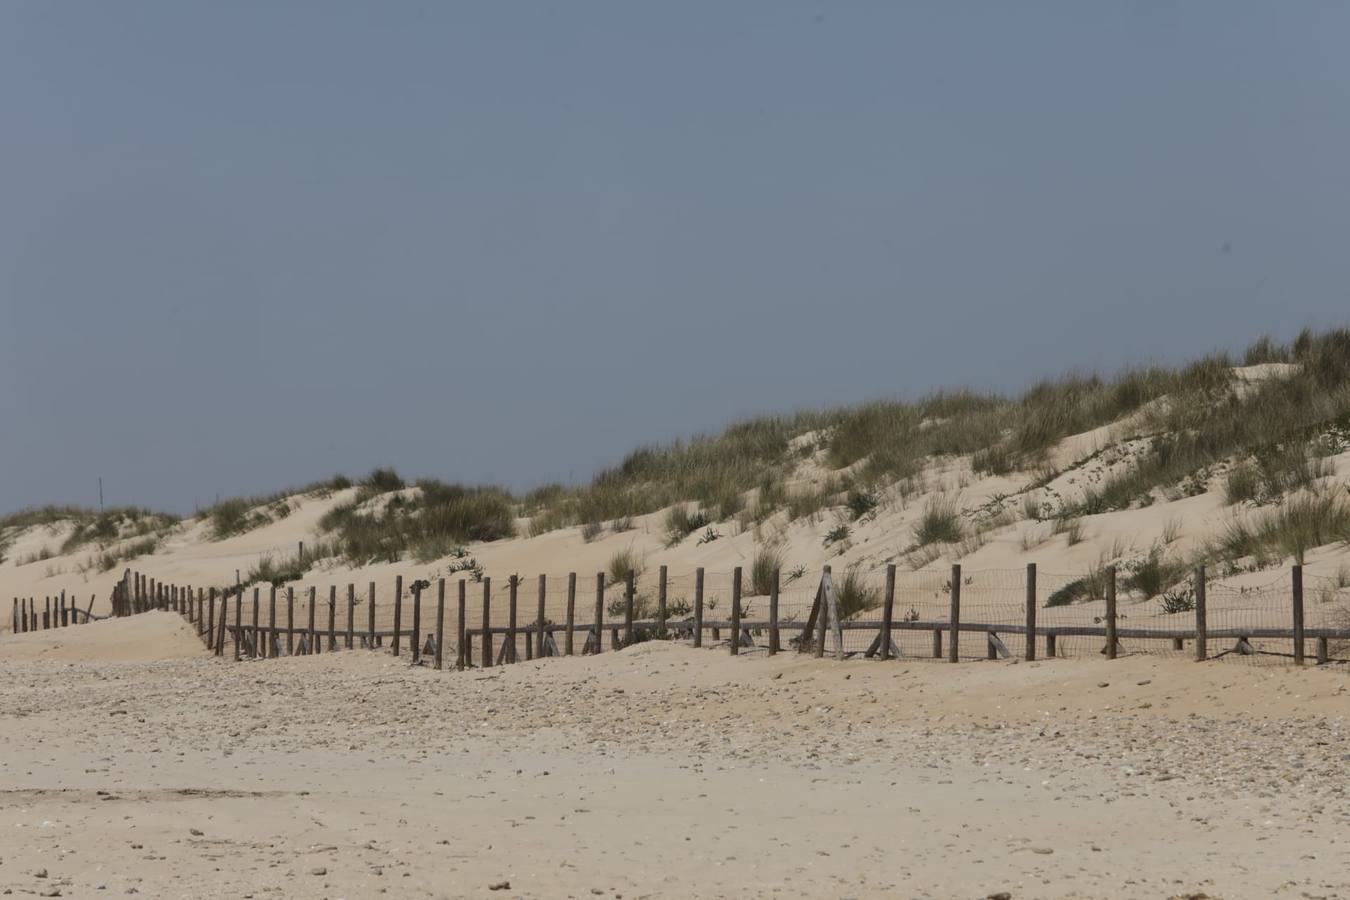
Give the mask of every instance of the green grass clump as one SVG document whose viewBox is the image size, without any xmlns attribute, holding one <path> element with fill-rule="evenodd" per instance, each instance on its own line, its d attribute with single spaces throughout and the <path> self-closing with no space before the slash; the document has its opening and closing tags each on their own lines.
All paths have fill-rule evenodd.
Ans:
<svg viewBox="0 0 1350 900">
<path fill-rule="evenodd" d="M 835 592 L 841 619 L 848 619 L 862 612 L 879 607 L 882 601 L 880 586 L 868 582 L 856 564 L 846 570 L 842 579 L 835 584 Z"/>
<path fill-rule="evenodd" d="M 1162 594 L 1183 578 L 1189 567 L 1184 561 L 1167 557 L 1163 545 L 1155 545 L 1144 558 L 1126 567 L 1129 571 L 1121 581 L 1121 588 L 1140 592 L 1147 600 Z"/>
<path fill-rule="evenodd" d="M 664 522 L 667 536 L 667 546 L 675 546 L 691 534 L 708 526 L 709 520 L 702 510 L 696 509 L 691 511 L 688 504 L 678 503 L 667 512 Z"/>
<path fill-rule="evenodd" d="M 959 509 L 955 499 L 939 495 L 928 500 L 918 522 L 912 527 L 917 548 L 937 543 L 957 543 L 962 539 L 963 531 Z"/>
<path fill-rule="evenodd" d="M 775 573 L 780 572 L 784 564 L 781 551 L 778 547 L 770 545 L 761 545 L 756 552 L 751 565 L 750 591 L 751 595 L 767 595 L 771 592 Z"/>
<path fill-rule="evenodd" d="M 1322 491 L 1304 494 L 1288 499 L 1277 508 L 1269 511 L 1251 521 L 1231 520 L 1210 550 L 1212 556 L 1228 559 L 1255 557 L 1258 561 L 1291 557 L 1301 565 L 1308 550 L 1335 543 L 1350 541 L 1350 504 L 1341 492 Z"/>
<path fill-rule="evenodd" d="M 629 571 L 633 572 L 635 578 L 640 577 L 644 569 L 643 559 L 630 547 L 612 554 L 607 567 L 608 583 L 612 585 L 626 582 Z"/>
</svg>

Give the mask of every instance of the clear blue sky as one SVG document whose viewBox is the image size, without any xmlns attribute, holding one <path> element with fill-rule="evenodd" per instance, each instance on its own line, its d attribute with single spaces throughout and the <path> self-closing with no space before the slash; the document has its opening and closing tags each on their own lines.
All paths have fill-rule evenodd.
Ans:
<svg viewBox="0 0 1350 900">
<path fill-rule="evenodd" d="M 1350 318 L 1350 3 L 806 3 L 58 2 L 9 0 L 0 5 L 0 510 L 44 502 L 97 503 L 96 477 L 104 476 L 108 501 L 191 511 L 195 504 L 391 463 L 406 473 L 528 487 L 550 479 L 582 481 L 636 445 L 718 428 L 741 416 L 971 385 L 1016 390 L 1039 374 L 1190 355 Z"/>
</svg>

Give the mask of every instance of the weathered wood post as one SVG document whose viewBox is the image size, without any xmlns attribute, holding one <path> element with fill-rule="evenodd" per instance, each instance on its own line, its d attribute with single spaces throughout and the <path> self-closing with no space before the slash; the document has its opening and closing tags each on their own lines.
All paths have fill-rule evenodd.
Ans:
<svg viewBox="0 0 1350 900">
<path fill-rule="evenodd" d="M 1206 588 L 1206 569 L 1202 564 L 1195 569 L 1195 613 L 1196 635 L 1195 657 L 1196 661 L 1205 661 L 1207 657 Z"/>
<path fill-rule="evenodd" d="M 780 579 L 780 568 L 774 567 L 771 577 L 769 608 L 769 622 L 768 655 L 776 655 L 780 650 L 779 609 Z"/>
<path fill-rule="evenodd" d="M 508 586 L 509 604 L 507 633 L 504 648 L 504 661 L 509 664 L 517 662 L 516 644 L 517 630 L 518 576 L 514 574 L 509 577 Z"/>
<path fill-rule="evenodd" d="M 316 594 L 317 588 L 311 585 L 308 595 L 307 636 L 306 634 L 307 655 L 319 653 L 318 642 L 318 634 L 316 626 L 316 613 L 317 599 Z"/>
<path fill-rule="evenodd" d="M 538 604 L 536 625 L 537 629 L 535 638 L 536 656 L 542 659 L 547 655 L 546 610 L 546 588 L 547 576 L 542 574 L 538 576 Z"/>
<path fill-rule="evenodd" d="M 818 609 L 815 624 L 817 630 L 815 644 L 813 648 L 813 656 L 818 659 L 823 658 L 824 652 L 828 614 L 828 604 L 826 592 L 826 581 L 832 570 L 830 565 L 824 565 L 822 569 L 822 576 L 817 595 Z"/>
<path fill-rule="evenodd" d="M 491 577 L 483 577 L 482 617 L 482 631 L 481 664 L 484 669 L 492 666 L 491 604 Z"/>
<path fill-rule="evenodd" d="M 742 568 L 738 566 L 733 569 L 732 597 L 730 623 L 731 638 L 730 645 L 730 655 L 738 655 L 741 638 L 741 630 L 740 626 L 741 616 Z"/>
<path fill-rule="evenodd" d="M 260 644 L 260 588 L 254 586 L 252 600 L 252 658 L 260 658 L 263 654 L 263 649 Z"/>
<path fill-rule="evenodd" d="M 932 631 L 932 656 L 936 659 L 941 659 L 943 655 L 943 633 L 941 628 L 934 628 Z"/>
<path fill-rule="evenodd" d="M 602 653 L 604 604 L 604 590 L 605 586 L 604 573 L 597 573 L 596 578 L 595 604 L 593 624 L 595 636 L 595 643 L 593 653 L 597 654 Z"/>
<path fill-rule="evenodd" d="M 1105 599 L 1106 607 L 1105 620 L 1106 642 L 1105 654 L 1108 660 L 1113 660 L 1117 658 L 1117 615 L 1116 592 L 1116 569 L 1113 564 L 1105 568 Z"/>
<path fill-rule="evenodd" d="M 353 649 L 355 645 L 355 604 L 356 604 L 354 583 L 349 583 L 347 587 L 347 612 L 345 642 L 345 649 Z"/>
<path fill-rule="evenodd" d="M 286 632 L 286 648 L 288 657 L 294 655 L 295 650 L 294 637 L 294 587 L 287 587 L 286 610 L 287 617 Z"/>
<path fill-rule="evenodd" d="M 208 595 L 207 640 L 208 649 L 215 649 L 216 645 L 216 630 L 217 626 L 215 614 L 216 598 L 216 589 L 213 587 L 208 589 Z"/>
<path fill-rule="evenodd" d="M 704 567 L 697 567 L 695 574 L 695 596 L 693 630 L 693 644 L 695 648 L 701 647 L 702 643 L 704 612 Z"/>
<path fill-rule="evenodd" d="M 238 662 L 241 659 L 240 650 L 242 638 L 242 628 L 243 586 L 237 583 L 236 590 L 236 594 L 235 615 L 233 636 L 233 647 L 234 661 Z"/>
<path fill-rule="evenodd" d="M 269 598 L 268 633 L 266 644 L 266 657 L 275 658 L 279 655 L 277 637 L 277 588 L 275 584 L 270 587 Z"/>
<path fill-rule="evenodd" d="M 568 582 L 566 616 L 566 623 L 564 639 L 564 655 L 571 656 L 574 652 L 575 601 L 576 597 L 576 572 L 570 572 L 568 576 Z"/>
<path fill-rule="evenodd" d="M 1329 644 L 1328 639 L 1324 634 L 1317 637 L 1317 645 L 1316 656 L 1318 665 L 1323 665 L 1329 662 Z"/>
<path fill-rule="evenodd" d="M 951 568 L 951 580 L 949 625 L 950 631 L 948 643 L 948 659 L 950 663 L 957 663 L 959 658 L 960 608 L 961 582 L 961 565 L 953 564 Z"/>
<path fill-rule="evenodd" d="M 219 623 L 215 630 L 215 656 L 220 657 L 223 655 L 224 638 L 225 634 L 227 620 L 228 600 L 228 592 L 222 589 L 221 596 L 221 609 Z"/>
<path fill-rule="evenodd" d="M 42 615 L 42 627 L 44 631 L 51 627 L 50 623 L 51 617 L 51 597 L 47 596 L 44 600 L 44 607 Z"/>
<path fill-rule="evenodd" d="M 436 618 L 434 668 L 438 670 L 443 669 L 443 649 L 445 641 L 444 622 L 445 596 L 445 578 L 439 578 L 438 583 Z"/>
<path fill-rule="evenodd" d="M 467 587 L 465 579 L 460 579 L 458 585 L 457 624 L 456 628 L 457 632 L 457 669 L 462 671 L 466 666 L 472 664 L 471 653 L 466 641 L 467 633 L 466 620 L 466 593 Z"/>
<path fill-rule="evenodd" d="M 1305 664 L 1305 634 L 1303 580 L 1302 566 L 1297 564 L 1292 567 L 1292 606 L 1293 628 L 1293 651 L 1295 664 L 1301 666 Z"/>
<path fill-rule="evenodd" d="M 410 651 L 413 665 L 417 665 L 420 661 L 421 613 L 421 595 L 423 584 L 422 579 L 415 579 L 412 585 L 413 601 L 413 619 Z"/>
<path fill-rule="evenodd" d="M 895 564 L 887 564 L 885 590 L 883 602 L 882 627 L 880 637 L 880 657 L 883 662 L 891 658 L 892 631 L 894 608 L 894 600 L 896 569 Z"/>
<path fill-rule="evenodd" d="M 1028 563 L 1026 567 L 1026 595 L 1025 606 L 1026 614 L 1025 659 L 1030 662 L 1036 660 L 1037 646 L 1036 620 L 1037 612 L 1037 568 L 1035 563 Z"/>
<path fill-rule="evenodd" d="M 66 593 L 63 589 L 60 599 L 60 619 L 61 627 L 68 627 L 69 623 L 69 612 L 66 597 Z"/>
<path fill-rule="evenodd" d="M 367 649 L 374 649 L 376 645 L 376 589 L 375 582 L 371 581 L 368 585 L 368 597 L 367 601 L 368 605 L 367 626 Z"/>
<path fill-rule="evenodd" d="M 327 634 L 324 650 L 331 651 L 336 649 L 336 617 L 337 589 L 336 585 L 330 585 L 329 599 L 328 603 Z"/>
<path fill-rule="evenodd" d="M 659 566 L 658 589 L 657 618 L 657 638 L 666 639 L 667 623 L 667 574 L 668 570 L 666 565 Z"/>
<path fill-rule="evenodd" d="M 632 644 L 634 635 L 633 629 L 634 623 L 635 581 L 635 571 L 630 568 L 627 573 L 625 584 L 625 604 L 623 642 L 623 646 L 626 647 Z"/>
<path fill-rule="evenodd" d="M 392 654 L 396 656 L 400 655 L 402 590 L 402 575 L 396 576 L 395 587 L 394 620 L 392 646 Z"/>
</svg>

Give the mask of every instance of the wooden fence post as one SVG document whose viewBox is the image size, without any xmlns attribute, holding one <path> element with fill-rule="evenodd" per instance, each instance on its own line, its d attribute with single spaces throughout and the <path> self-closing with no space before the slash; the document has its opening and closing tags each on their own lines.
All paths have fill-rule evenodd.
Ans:
<svg viewBox="0 0 1350 900">
<path fill-rule="evenodd" d="M 395 585 L 394 622 L 392 645 L 392 653 L 395 657 L 400 655 L 402 590 L 402 575 L 396 576 Z"/>
<path fill-rule="evenodd" d="M 1295 664 L 1301 666 L 1305 664 L 1305 645 L 1303 579 L 1302 566 L 1295 564 L 1292 569 L 1292 605 L 1293 627 L 1293 651 Z"/>
<path fill-rule="evenodd" d="M 415 579 L 412 586 L 413 598 L 413 620 L 410 652 L 413 666 L 420 663 L 420 638 L 421 595 L 423 583 L 421 579 Z"/>
<path fill-rule="evenodd" d="M 693 645 L 696 649 L 702 646 L 702 642 L 704 611 L 704 567 L 697 567 L 695 574 L 695 593 L 693 635 Z"/>
<path fill-rule="evenodd" d="M 659 568 L 657 615 L 657 637 L 664 640 L 666 636 L 667 608 L 667 566 L 663 564 Z"/>
<path fill-rule="evenodd" d="M 213 587 L 208 590 L 207 642 L 208 648 L 214 650 L 216 646 L 216 630 L 217 626 L 215 614 L 216 598 L 216 589 Z"/>
<path fill-rule="evenodd" d="M 507 635 L 503 650 L 504 654 L 504 661 L 509 664 L 517 662 L 516 644 L 517 632 L 518 576 L 514 574 L 509 577 L 508 585 L 509 603 Z"/>
<path fill-rule="evenodd" d="M 566 625 L 564 641 L 564 655 L 571 656 L 574 652 L 575 600 L 576 596 L 576 572 L 570 572 L 568 578 L 567 604 L 566 615 Z"/>
<path fill-rule="evenodd" d="M 355 640 L 355 588 L 354 583 L 349 583 L 347 591 L 347 613 L 345 642 L 345 649 L 353 649 Z"/>
<path fill-rule="evenodd" d="M 69 623 L 69 616 L 66 598 L 66 592 L 63 590 L 61 594 L 60 603 L 60 613 L 61 627 L 68 627 Z"/>
<path fill-rule="evenodd" d="M 1195 610 L 1196 638 L 1195 657 L 1196 661 L 1204 661 L 1207 657 L 1206 588 L 1206 569 L 1202 564 L 1195 569 L 1195 585 L 1196 603 Z"/>
<path fill-rule="evenodd" d="M 741 615 L 740 605 L 742 589 L 742 567 L 736 566 L 733 571 L 732 599 L 731 610 L 731 630 L 730 655 L 738 655 L 741 638 L 741 631 L 740 627 Z"/>
<path fill-rule="evenodd" d="M 278 657 L 277 626 L 276 616 L 277 610 L 277 586 L 272 584 L 269 595 L 269 605 L 268 634 L 266 642 L 266 657 L 273 658 Z"/>
<path fill-rule="evenodd" d="M 630 568 L 626 576 L 625 589 L 624 635 L 623 646 L 626 647 L 632 644 L 634 635 L 635 571 Z"/>
<path fill-rule="evenodd" d="M 308 595 L 307 636 L 306 634 L 307 655 L 312 655 L 319 652 L 318 643 L 318 635 L 316 627 L 316 587 L 311 585 Z"/>
<path fill-rule="evenodd" d="M 263 655 L 259 640 L 260 614 L 260 587 L 253 587 L 252 610 L 252 636 L 253 640 L 252 655 L 253 658 L 258 658 Z"/>
<path fill-rule="evenodd" d="M 892 634 L 896 569 L 895 564 L 887 564 L 885 590 L 883 604 L 882 627 L 879 646 L 881 661 L 891 659 Z"/>
<path fill-rule="evenodd" d="M 538 603 L 535 641 L 536 657 L 543 659 L 546 655 L 546 588 L 547 576 L 542 574 L 538 576 Z"/>
<path fill-rule="evenodd" d="M 823 565 L 822 570 L 822 576 L 817 595 L 818 612 L 815 624 L 817 631 L 815 645 L 813 649 L 813 656 L 818 659 L 823 658 L 826 634 L 828 613 L 828 606 L 825 589 L 827 576 L 831 575 L 831 565 Z"/>
<path fill-rule="evenodd" d="M 1026 567 L 1026 599 L 1025 603 L 1026 617 L 1025 660 L 1030 661 L 1036 660 L 1037 642 L 1036 626 L 1037 606 L 1037 568 L 1035 563 L 1028 563 Z"/>
<path fill-rule="evenodd" d="M 434 664 L 434 668 L 438 670 L 443 669 L 443 649 L 445 641 L 444 622 L 445 592 L 445 579 L 441 577 L 438 581 L 438 591 L 437 598 Z"/>
<path fill-rule="evenodd" d="M 780 577 L 780 568 L 774 567 L 771 577 L 769 608 L 769 622 L 768 655 L 776 655 L 780 650 L 779 611 Z"/>
<path fill-rule="evenodd" d="M 953 564 L 951 570 L 950 614 L 949 619 L 950 632 L 948 643 L 948 659 L 950 663 L 957 663 L 959 658 L 960 608 L 961 582 L 961 565 Z"/>
<path fill-rule="evenodd" d="M 236 589 L 235 619 L 233 636 L 233 647 L 234 661 L 240 661 L 240 649 L 242 637 L 242 626 L 243 588 L 242 584 L 237 584 Z"/>
<path fill-rule="evenodd" d="M 328 607 L 327 630 L 327 636 L 323 651 L 328 652 L 336 649 L 336 613 L 337 591 L 336 585 L 330 585 L 330 589 Z"/>
<path fill-rule="evenodd" d="M 605 589 L 604 573 L 597 573 L 596 578 L 595 606 L 593 624 L 595 631 L 595 641 L 594 654 L 601 654 L 603 646 L 604 587 Z"/>
<path fill-rule="evenodd" d="M 466 643 L 466 591 L 467 587 L 465 579 L 460 579 L 458 585 L 457 623 L 456 627 L 457 635 L 457 669 L 462 671 L 467 665 L 471 665 L 472 661 Z"/>
<path fill-rule="evenodd" d="M 368 597 L 367 634 L 367 649 L 375 649 L 376 618 L 376 589 L 375 582 L 371 581 L 368 585 Z"/>
<path fill-rule="evenodd" d="M 486 576 L 482 579 L 483 587 L 482 612 L 482 631 L 481 664 L 484 669 L 492 666 L 492 659 L 491 608 L 491 578 Z"/>
<path fill-rule="evenodd" d="M 294 587 L 288 587 L 287 592 L 286 605 L 287 613 L 286 636 L 286 647 L 288 656 L 293 656 L 295 651 L 294 638 Z"/>
<path fill-rule="evenodd" d="M 220 657 L 223 655 L 224 638 L 227 620 L 228 598 L 228 592 L 222 589 L 221 596 L 221 611 L 218 626 L 214 628 L 215 636 L 215 644 L 214 648 L 215 656 Z"/>
<path fill-rule="evenodd" d="M 1105 654 L 1108 660 L 1113 660 L 1117 658 L 1117 616 L 1116 593 L 1116 569 L 1113 564 L 1105 568 L 1105 597 L 1106 609 L 1105 620 L 1106 642 Z"/>
</svg>

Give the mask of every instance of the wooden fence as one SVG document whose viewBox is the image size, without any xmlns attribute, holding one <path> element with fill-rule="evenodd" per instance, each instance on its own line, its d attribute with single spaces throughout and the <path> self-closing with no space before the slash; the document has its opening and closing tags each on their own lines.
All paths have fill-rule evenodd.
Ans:
<svg viewBox="0 0 1350 900">
<path fill-rule="evenodd" d="M 88 609 L 80 609 L 72 595 L 68 600 L 65 590 L 58 595 L 45 597 L 43 606 L 39 609 L 35 597 L 13 598 L 12 632 L 16 634 L 53 628 L 60 628 L 86 623 L 96 618 L 91 612 L 97 596 L 91 596 Z"/>
<path fill-rule="evenodd" d="M 595 577 L 594 607 L 587 616 L 575 572 L 567 574 L 565 613 L 558 622 L 546 613 L 546 578 L 539 577 L 536 615 L 528 621 L 519 620 L 521 577 L 507 579 L 506 623 L 494 624 L 492 579 L 459 580 L 450 613 L 453 633 L 446 633 L 447 580 L 427 581 L 413 581 L 406 591 L 401 575 L 395 579 L 392 626 L 377 626 L 375 583 L 359 601 L 355 585 L 330 586 L 324 599 L 310 586 L 297 618 L 295 589 L 253 587 L 250 601 L 242 585 L 227 591 L 164 584 L 129 570 L 112 598 L 115 616 L 162 608 L 181 613 L 216 656 L 225 656 L 227 640 L 235 660 L 390 646 L 391 653 L 439 667 L 488 667 L 541 657 L 601 653 L 607 633 L 611 651 L 648 639 L 687 639 L 696 647 L 727 632 L 731 655 L 762 643 L 771 656 L 786 649 L 842 659 L 854 655 L 882 659 L 917 655 L 954 662 L 973 656 L 990 658 L 1060 656 L 1068 638 L 1087 639 L 1108 659 L 1127 651 L 1125 642 L 1191 652 L 1197 661 L 1230 654 L 1286 656 L 1303 665 L 1311 641 L 1318 664 L 1331 662 L 1333 641 L 1350 640 L 1350 624 L 1334 627 L 1305 621 L 1303 570 L 1295 565 L 1276 602 L 1285 625 L 1237 621 L 1226 608 L 1227 624 L 1211 622 L 1207 573 L 1203 566 L 1193 573 L 1193 609 L 1187 610 L 1185 626 L 1135 628 L 1121 622 L 1114 568 L 1104 569 L 1104 614 L 1085 624 L 1052 619 L 1033 563 L 1018 580 L 1026 598 L 1015 619 L 1004 604 L 996 621 L 978 603 L 963 611 L 963 592 L 979 590 L 978 581 L 955 564 L 942 587 L 943 615 L 920 615 L 916 609 L 896 617 L 896 566 L 885 567 L 879 607 L 859 614 L 841 608 L 840 591 L 829 566 L 824 567 L 809 604 L 797 609 L 807 615 L 781 615 L 778 572 L 767 589 L 767 616 L 751 617 L 743 603 L 743 571 L 736 567 L 730 580 L 731 601 L 720 618 L 709 616 L 703 569 L 695 571 L 692 608 L 675 617 L 668 612 L 666 567 L 659 568 L 654 609 L 639 617 L 634 571 L 620 584 L 608 584 L 603 573 Z M 471 589 L 482 592 L 480 625 L 468 625 Z M 1290 652 L 1261 650 L 1262 640 L 1281 642 Z M 606 588 L 622 588 L 622 597 L 607 603 Z M 364 621 L 358 622 L 357 603 L 365 605 Z M 914 649 L 914 639 L 924 635 L 921 652 Z M 403 615 L 410 594 L 410 617 Z M 1232 643 L 1210 651 L 1215 642 Z"/>
</svg>

